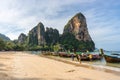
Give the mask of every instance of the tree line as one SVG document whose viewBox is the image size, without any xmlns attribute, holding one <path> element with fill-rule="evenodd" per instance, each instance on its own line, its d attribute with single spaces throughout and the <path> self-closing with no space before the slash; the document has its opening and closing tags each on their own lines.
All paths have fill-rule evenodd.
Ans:
<svg viewBox="0 0 120 80">
<path fill-rule="evenodd" d="M 4 40 L 0 38 L 0 51 L 41 51 L 39 50 L 44 51 L 74 51 L 72 50 L 76 51 L 80 51 L 83 52 L 88 50 L 89 51 L 93 51 L 94 49 L 93 45 L 94 46 L 95 45 L 94 42 L 90 41 L 92 42 L 88 41 L 86 42 L 77 40 L 74 35 L 70 33 L 66 33 L 66 34 L 61 35 L 58 40 L 59 41 L 54 42 L 56 43 L 50 42 L 49 39 L 51 38 L 45 39 L 48 41 L 49 41 L 49 42 L 41 46 L 37 45 L 33 45 L 31 46 L 26 40 L 24 43 L 20 43 L 16 40 L 12 41 L 4 41 Z"/>
</svg>

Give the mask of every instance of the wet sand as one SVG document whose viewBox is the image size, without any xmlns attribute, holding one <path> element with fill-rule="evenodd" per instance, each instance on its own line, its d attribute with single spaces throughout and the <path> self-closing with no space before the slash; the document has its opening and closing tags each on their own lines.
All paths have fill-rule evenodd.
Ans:
<svg viewBox="0 0 120 80">
<path fill-rule="evenodd" d="M 81 64 L 77 63 L 75 63 L 76 65 L 67 63 L 68 62 L 63 62 L 47 58 L 38 56 L 36 55 L 29 54 L 21 52 L 0 52 L 0 80 L 120 80 L 120 76 L 112 73 L 113 72 L 106 72 L 98 70 L 87 68 L 82 66 L 78 66 Z M 79 65 L 77 66 L 76 66 L 77 64 Z"/>
</svg>

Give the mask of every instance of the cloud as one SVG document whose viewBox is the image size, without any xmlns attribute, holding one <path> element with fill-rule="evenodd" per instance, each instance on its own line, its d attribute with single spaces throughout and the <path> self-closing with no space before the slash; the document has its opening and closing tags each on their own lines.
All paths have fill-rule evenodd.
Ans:
<svg viewBox="0 0 120 80">
<path fill-rule="evenodd" d="M 116 38 L 120 37 L 118 34 L 120 34 L 120 30 L 119 25 L 120 21 L 120 17 L 118 13 L 120 13 L 119 9 L 120 5 L 120 3 L 113 0 L 109 0 L 109 2 L 101 0 L 100 1 L 96 0 L 1 0 L 0 3 L 0 33 L 6 34 L 8 36 L 13 40 L 13 39 L 17 39 L 20 33 L 25 33 L 26 35 L 29 31 L 30 30 L 40 22 L 42 22 L 43 23 L 45 27 L 51 27 L 56 28 L 62 33 L 64 26 L 68 21 L 71 17 L 73 17 L 76 13 L 81 12 L 86 16 L 88 28 L 91 35 L 94 41 L 95 41 L 96 47 L 100 48 L 101 47 L 106 48 L 104 49 L 109 49 L 109 46 L 106 45 L 109 45 L 107 44 L 117 46 L 115 45 L 120 44 L 119 40 Z"/>
<path fill-rule="evenodd" d="M 100 7 L 96 8 L 93 8 L 84 12 L 86 16 L 88 24 L 89 31 L 92 37 L 95 42 L 97 48 L 103 48 L 107 50 L 120 50 L 116 47 L 118 47 L 118 44 L 120 44 L 120 41 L 117 39 L 120 37 L 119 33 L 120 35 L 120 29 L 119 24 L 120 22 L 118 18 L 119 16 L 116 15 L 116 11 L 114 12 L 110 10 L 104 9 L 103 11 L 102 8 L 98 8 Z M 109 46 L 112 45 L 112 47 Z M 104 12 L 101 12 L 102 11 Z"/>
<path fill-rule="evenodd" d="M 67 9 L 64 7 L 69 6 L 73 4 L 76 4 L 76 2 L 74 0 L 52 0 L 51 2 L 50 0 L 31 0 L 30 2 L 29 0 L 25 0 L 23 1 L 23 0 L 3 0 L 3 1 L 0 1 L 0 25 L 2 26 L 0 28 L 2 28 L 1 30 L 2 30 L 1 32 L 8 35 L 11 39 L 16 39 L 18 37 L 19 34 L 16 34 L 15 36 L 13 30 L 11 30 L 11 28 L 14 29 L 14 31 L 16 30 L 16 33 L 19 33 L 22 32 L 22 30 L 25 30 L 23 32 L 25 32 L 27 34 L 27 32 L 33 27 L 36 26 L 38 22 L 40 22 L 40 21 L 43 22 L 44 25 L 49 27 L 50 26 L 50 27 L 53 27 L 59 29 L 62 34 L 62 31 L 65 24 L 65 22 L 68 23 L 66 22 L 69 17 L 69 15 L 68 16 L 64 16 L 64 15 L 60 16 L 62 13 L 59 13 Z M 77 0 L 78 3 L 88 3 L 94 1 L 94 0 L 84 0 L 85 1 Z M 14 37 L 11 38 L 10 36 L 12 35 L 12 32 Z M 4 28 L 5 30 L 2 30 L 3 29 L 3 27 L 6 27 L 6 28 Z M 2 25 L 2 24 L 6 24 L 6 25 Z M 62 1 L 64 1 L 63 3 Z M 62 17 L 61 19 L 60 17 Z M 19 32 L 18 30 L 20 30 Z M 10 33 L 11 35 L 9 35 Z M 66 20 L 66 21 L 63 20 Z M 63 18 L 63 17 L 65 17 Z M 7 25 L 7 27 L 6 26 Z M 8 32 L 6 33 L 6 32 Z M 61 2 L 62 2 L 62 3 Z M 64 14 L 64 13 L 63 14 Z M 14 27 L 14 28 L 13 27 Z M 59 28 L 60 28 L 60 29 Z"/>
</svg>

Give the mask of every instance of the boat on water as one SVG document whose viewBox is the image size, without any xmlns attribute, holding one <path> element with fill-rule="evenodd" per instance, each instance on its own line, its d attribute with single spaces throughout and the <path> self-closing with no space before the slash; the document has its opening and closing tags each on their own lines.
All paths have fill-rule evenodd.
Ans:
<svg viewBox="0 0 120 80">
<path fill-rule="evenodd" d="M 67 58 L 71 58 L 74 57 L 75 58 L 76 57 L 77 59 L 78 55 L 79 55 L 82 61 L 87 61 L 96 60 L 100 60 L 101 58 L 102 57 L 98 54 L 94 54 L 86 53 L 80 53 L 82 54 L 78 53 L 74 54 L 74 52 L 69 53 L 67 52 L 57 52 L 59 53 L 53 52 L 42 52 L 43 55 L 50 55 L 63 57 Z"/>
<path fill-rule="evenodd" d="M 69 54 L 65 52 L 60 52 L 58 53 L 60 57 L 64 57 L 69 58 L 75 56 L 73 57 L 78 57 L 76 56 L 80 55 L 82 61 L 86 61 L 95 60 L 100 60 L 101 58 L 102 57 L 98 54 L 86 54 L 87 53 L 81 54 L 73 54 L 75 53 Z M 91 55 L 91 59 L 90 60 L 90 56 L 88 55 Z"/>
<path fill-rule="evenodd" d="M 120 54 L 114 54 L 108 55 L 104 54 L 104 55 L 106 62 L 113 63 L 120 63 Z"/>
</svg>

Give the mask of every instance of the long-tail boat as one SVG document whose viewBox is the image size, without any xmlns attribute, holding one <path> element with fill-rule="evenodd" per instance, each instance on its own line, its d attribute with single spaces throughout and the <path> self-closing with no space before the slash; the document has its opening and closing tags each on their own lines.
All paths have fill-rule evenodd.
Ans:
<svg viewBox="0 0 120 80">
<path fill-rule="evenodd" d="M 112 54 L 105 54 L 103 50 L 104 49 L 100 49 L 100 54 L 104 56 L 106 61 L 106 62 L 113 63 L 120 63 L 120 53 L 113 53 L 109 52 Z"/>
<path fill-rule="evenodd" d="M 104 54 L 104 55 L 106 62 L 115 63 L 120 63 L 120 54 L 114 54 L 108 55 Z"/>
</svg>

